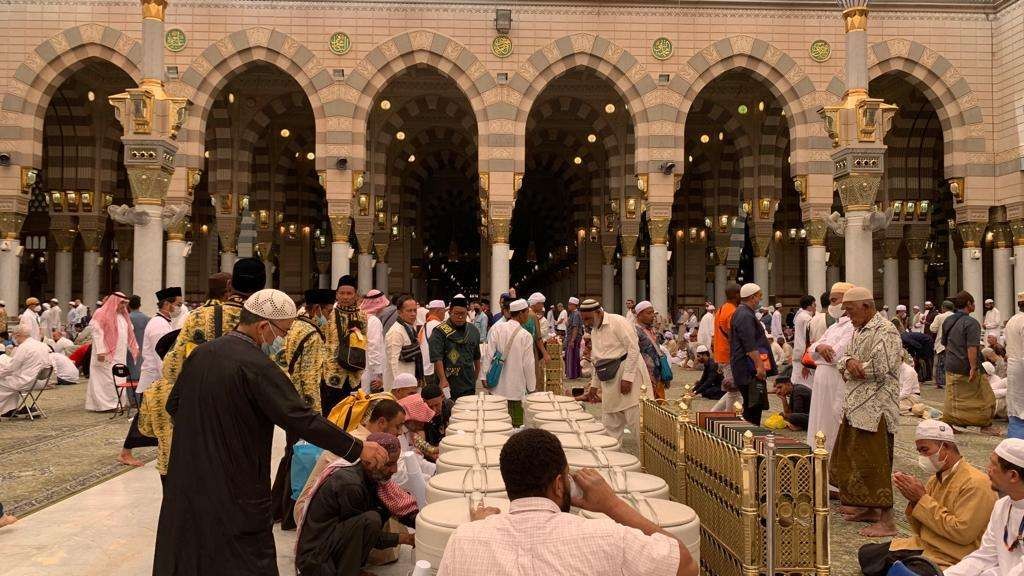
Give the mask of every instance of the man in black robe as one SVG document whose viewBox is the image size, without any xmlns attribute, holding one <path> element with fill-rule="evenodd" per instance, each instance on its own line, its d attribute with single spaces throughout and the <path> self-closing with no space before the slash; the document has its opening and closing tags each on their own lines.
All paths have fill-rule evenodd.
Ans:
<svg viewBox="0 0 1024 576">
<path fill-rule="evenodd" d="M 449 423 L 454 405 L 454 401 L 443 397 L 443 392 L 437 384 L 429 384 L 424 386 L 421 392 L 421 397 L 434 412 L 435 416 L 425 427 L 424 432 L 426 441 L 433 446 L 438 446 L 446 433 L 446 429 Z"/>
<path fill-rule="evenodd" d="M 374 442 L 359 442 L 315 412 L 299 396 L 288 377 L 270 358 L 282 344 L 296 315 L 294 303 L 282 292 L 268 289 L 256 292 L 246 300 L 236 329 L 195 349 L 186 361 L 165 406 L 175 424 L 170 460 L 177 465 L 169 467 L 158 526 L 153 576 L 218 575 L 278 575 L 270 488 L 270 458 L 274 425 L 350 460 L 360 458 L 381 467 L 389 459 L 386 451 Z"/>
<path fill-rule="evenodd" d="M 757 308 L 762 297 L 761 287 L 752 283 L 747 283 L 741 287 L 740 293 L 741 303 L 733 314 L 731 321 L 730 346 L 730 362 L 733 374 L 734 383 L 741 393 L 743 400 L 743 418 L 754 425 L 760 425 L 762 410 L 768 408 L 766 379 L 769 371 L 774 370 L 774 362 L 763 326 L 757 319 L 754 312 Z"/>
</svg>

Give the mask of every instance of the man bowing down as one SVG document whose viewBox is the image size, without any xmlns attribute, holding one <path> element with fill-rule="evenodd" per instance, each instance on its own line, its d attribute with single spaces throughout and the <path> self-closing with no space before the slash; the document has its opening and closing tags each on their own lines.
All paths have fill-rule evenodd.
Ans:
<svg viewBox="0 0 1024 576">
<path fill-rule="evenodd" d="M 288 377 L 268 355 L 288 332 L 297 313 L 294 304 L 284 292 L 265 288 L 246 299 L 236 330 L 198 347 L 185 361 L 166 405 L 174 424 L 170 461 L 183 463 L 169 467 L 158 526 L 153 575 L 277 575 L 269 470 L 274 424 L 354 463 L 358 457 L 380 468 L 389 455 L 376 443 L 358 441 L 319 415 L 300 398 Z"/>
</svg>

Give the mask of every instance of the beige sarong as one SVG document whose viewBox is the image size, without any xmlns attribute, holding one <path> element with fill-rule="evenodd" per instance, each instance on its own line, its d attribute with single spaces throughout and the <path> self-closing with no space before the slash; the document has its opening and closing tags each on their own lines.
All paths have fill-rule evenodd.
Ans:
<svg viewBox="0 0 1024 576">
<path fill-rule="evenodd" d="M 974 426 L 985 427 L 991 425 L 996 403 L 994 394 L 991 388 L 979 371 L 972 380 L 968 376 L 946 372 L 946 378 L 945 397 L 942 420 L 949 424 L 957 426 Z"/>
<path fill-rule="evenodd" d="M 885 419 L 880 418 L 877 430 L 873 432 L 862 430 L 851 426 L 845 418 L 841 424 L 836 439 L 833 452 L 829 460 L 829 474 L 831 483 L 839 488 L 842 505 L 871 508 L 893 508 L 892 481 L 891 483 L 894 443 L 894 435 L 889 433 Z"/>
</svg>

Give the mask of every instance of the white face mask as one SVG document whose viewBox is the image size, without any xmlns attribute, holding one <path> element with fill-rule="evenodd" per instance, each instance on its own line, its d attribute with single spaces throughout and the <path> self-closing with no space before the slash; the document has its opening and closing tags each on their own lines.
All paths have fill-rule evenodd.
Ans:
<svg viewBox="0 0 1024 576">
<path fill-rule="evenodd" d="M 832 317 L 837 320 L 843 316 L 844 312 L 841 304 L 834 305 L 828 305 L 828 314 Z"/>
<path fill-rule="evenodd" d="M 917 458 L 918 464 L 922 471 L 928 474 L 934 474 L 941 470 L 945 463 L 939 458 L 939 451 L 936 451 L 935 453 L 929 456 L 925 456 L 919 454 Z"/>
</svg>

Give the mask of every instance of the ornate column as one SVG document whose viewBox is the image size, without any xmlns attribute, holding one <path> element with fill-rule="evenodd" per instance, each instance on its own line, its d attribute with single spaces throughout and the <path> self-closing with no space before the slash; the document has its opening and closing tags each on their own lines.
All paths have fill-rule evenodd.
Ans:
<svg viewBox="0 0 1024 576">
<path fill-rule="evenodd" d="M 349 238 L 352 227 L 352 219 L 350 214 L 341 213 L 330 216 L 332 235 L 330 270 L 330 287 L 335 288 L 340 277 L 350 273 L 351 255 L 352 250 Z"/>
<path fill-rule="evenodd" d="M 75 240 L 78 234 L 76 226 L 71 216 L 59 216 L 51 215 L 50 224 L 51 228 L 50 233 L 53 239 L 56 249 L 54 256 L 54 295 L 60 303 L 63 309 L 68 309 L 67 303 L 71 300 L 72 288 L 72 252 Z"/>
<path fill-rule="evenodd" d="M 601 299 L 603 305 L 608 312 L 616 312 L 615 307 L 614 262 L 614 258 L 616 246 L 612 243 L 603 241 L 601 246 L 603 259 L 602 266 L 602 294 Z"/>
<path fill-rule="evenodd" d="M 489 221 L 489 234 L 491 242 L 490 248 L 491 254 L 490 286 L 491 296 L 490 300 L 492 311 L 496 312 L 500 311 L 500 299 L 502 294 L 509 289 L 509 248 L 510 218 L 490 216 Z"/>
<path fill-rule="evenodd" d="M 899 264 L 898 255 L 902 242 L 902 238 L 896 236 L 885 238 L 884 243 L 883 276 L 883 303 L 889 307 L 894 315 L 896 307 L 899 303 Z"/>
<path fill-rule="evenodd" d="M 100 250 L 105 231 L 105 217 L 87 216 L 80 216 L 79 221 L 79 231 L 83 240 L 84 249 L 83 256 L 83 274 L 82 297 L 87 306 L 92 307 L 100 296 L 100 280 L 102 261 L 100 254 Z"/>
<path fill-rule="evenodd" d="M 823 218 L 817 218 L 806 221 L 805 226 L 807 233 L 807 245 L 806 249 L 807 267 L 807 293 L 817 299 L 828 289 L 826 273 L 826 249 L 825 245 L 828 228 Z"/>
<path fill-rule="evenodd" d="M 220 243 L 220 272 L 232 273 L 235 262 L 237 258 L 238 248 L 238 217 L 218 217 L 216 222 L 217 226 L 217 232 Z"/>
<path fill-rule="evenodd" d="M 11 197 L 0 200 L 0 234 L 2 238 L 0 242 L 0 297 L 11 304 L 11 314 L 20 306 L 19 294 L 20 280 L 20 233 L 27 211 L 27 196 L 23 197 Z"/>
<path fill-rule="evenodd" d="M 829 249 L 826 255 L 826 261 L 827 265 L 826 272 L 826 291 L 830 290 L 832 285 L 842 280 L 841 267 L 845 262 L 845 243 L 839 238 L 833 236 L 827 243 Z"/>
<path fill-rule="evenodd" d="M 925 280 L 925 264 L 923 258 L 928 242 L 929 228 L 922 226 L 911 226 L 908 232 L 908 236 L 903 240 L 909 254 L 908 269 L 909 300 L 911 306 L 915 305 L 922 306 L 926 299 Z"/>
<path fill-rule="evenodd" d="M 1010 259 L 1011 254 L 1012 236 L 1010 228 L 1007 222 L 997 222 L 992 224 L 993 242 L 993 298 L 996 307 L 1001 313 L 1006 320 L 1015 313 L 1014 282 Z"/>
<path fill-rule="evenodd" d="M 825 107 L 820 112 L 835 150 L 831 156 L 834 164 L 833 178 L 845 211 L 845 219 L 836 219 L 832 230 L 845 237 L 846 280 L 860 286 L 873 287 L 872 232 L 884 228 L 888 221 L 873 209 L 884 171 L 884 138 L 890 127 L 896 107 L 868 95 L 868 74 L 866 32 L 868 19 L 868 0 L 843 0 L 843 16 L 846 32 L 846 94 L 838 105 Z"/>
<path fill-rule="evenodd" d="M 114 235 L 119 258 L 118 265 L 118 289 L 126 294 L 133 293 L 132 277 L 133 259 L 133 252 L 132 248 L 133 238 L 133 229 L 122 226 L 115 226 Z M 62 306 L 67 300 L 61 300 Z"/>
<path fill-rule="evenodd" d="M 637 261 L 636 250 L 638 234 L 625 233 L 627 229 L 632 228 L 632 222 L 624 222 L 621 238 L 622 251 L 620 260 L 621 276 L 621 300 L 619 308 L 624 315 L 627 309 L 624 302 L 631 299 L 636 302 Z"/>
<path fill-rule="evenodd" d="M 375 274 L 375 278 L 374 287 L 386 294 L 389 292 L 388 287 L 389 270 L 387 260 L 389 245 L 388 239 L 385 237 L 383 241 L 375 243 L 377 259 Z"/>
<path fill-rule="evenodd" d="M 135 226 L 133 270 L 133 287 L 138 294 L 153 294 L 162 287 L 163 260 L 163 243 L 162 216 L 164 201 L 174 171 L 178 132 L 185 123 L 189 103 L 187 99 L 167 96 L 163 84 L 163 47 L 166 0 L 142 0 L 143 55 L 142 70 L 143 79 L 140 86 L 109 98 L 109 103 L 115 107 L 115 115 L 125 130 L 122 140 L 125 146 L 124 159 L 135 207 L 111 207 L 116 221 Z M 156 311 L 155 300 L 146 298 L 142 310 L 152 316 Z"/>
<path fill-rule="evenodd" d="M 671 206 L 660 206 L 648 205 L 648 226 L 651 239 L 649 258 L 649 289 L 651 302 L 657 312 L 664 316 L 670 313 L 668 302 L 668 265 L 669 261 L 668 246 L 668 232 Z"/>
<path fill-rule="evenodd" d="M 372 218 L 358 216 L 354 218 L 355 224 L 355 232 L 359 247 L 359 252 L 357 260 L 357 289 L 360 294 L 365 294 L 372 289 L 373 279 L 373 266 L 372 245 L 373 233 L 372 235 L 373 222 Z"/>
<path fill-rule="evenodd" d="M 166 267 L 165 286 L 178 286 L 185 292 L 186 268 L 186 258 L 187 244 L 185 240 L 185 235 L 189 219 L 182 217 L 176 222 L 167 225 L 166 258 Z M 152 294 L 139 294 L 144 301 L 149 298 L 156 298 Z"/>
<path fill-rule="evenodd" d="M 983 268 L 981 242 L 984 236 L 986 226 L 985 222 L 967 221 L 957 223 L 957 229 L 963 241 L 962 255 L 963 271 L 963 289 L 973 295 L 976 305 L 976 309 L 973 315 L 980 323 L 983 319 Z"/>
<path fill-rule="evenodd" d="M 1017 294 L 1024 291 L 1024 220 L 1019 219 L 1009 221 L 1010 226 L 1013 239 L 1014 273 L 1014 292 Z M 1014 306 L 1010 312 L 1017 309 Z"/>
<path fill-rule="evenodd" d="M 773 239 L 772 232 L 770 228 L 766 230 L 759 226 L 754 235 L 751 238 L 751 243 L 754 255 L 753 262 L 754 282 L 762 288 L 766 300 L 770 293 L 769 265 L 768 255 Z M 721 300 L 715 303 L 720 305 Z"/>
</svg>

